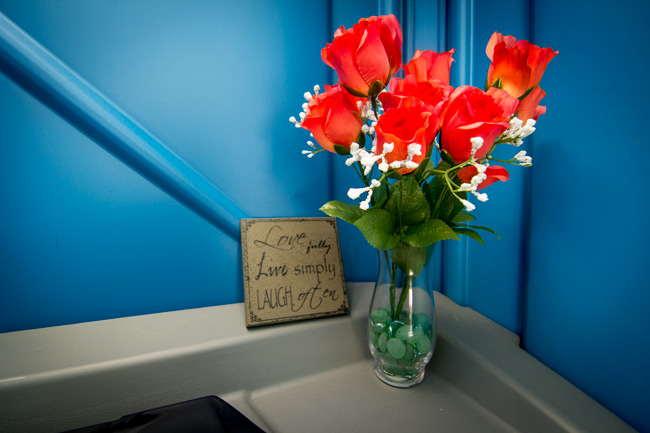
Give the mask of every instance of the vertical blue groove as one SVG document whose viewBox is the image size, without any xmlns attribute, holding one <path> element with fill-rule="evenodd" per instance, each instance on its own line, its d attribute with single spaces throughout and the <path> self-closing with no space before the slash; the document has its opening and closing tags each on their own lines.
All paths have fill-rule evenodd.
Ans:
<svg viewBox="0 0 650 433">
<path fill-rule="evenodd" d="M 473 0 L 460 0 L 449 2 L 447 10 L 447 38 L 448 46 L 457 47 L 454 56 L 456 63 L 450 74 L 451 84 L 455 87 L 466 84 L 470 84 L 473 70 L 473 51 L 474 5 Z M 443 250 L 443 269 L 442 292 L 461 305 L 468 305 L 468 293 L 469 243 L 467 237 L 462 236 L 460 241 L 454 242 L 445 242 Z"/>
<path fill-rule="evenodd" d="M 120 160 L 160 188 L 235 239 L 239 239 L 239 220 L 249 216 L 206 179 L 98 91 L 0 12 L 0 70 L 22 88 Z"/>
<path fill-rule="evenodd" d="M 519 322 L 521 326 L 521 338 L 520 345 L 525 351 L 527 342 L 528 306 L 528 299 L 529 295 L 528 284 L 530 269 L 530 245 L 532 194 L 532 174 L 531 170 L 526 170 L 523 176 L 523 187 L 524 195 L 522 198 L 522 209 L 521 246 L 522 256 L 521 262 L 522 269 L 520 283 L 521 293 L 519 309 Z M 525 36 L 527 40 L 533 43 L 534 27 L 534 0 L 529 0 L 527 3 L 528 10 L 526 16 L 528 32 Z M 534 158 L 534 134 L 526 139 L 528 140 L 529 155 Z"/>
<path fill-rule="evenodd" d="M 378 0 L 378 13 L 381 15 L 394 14 L 397 18 L 402 29 L 403 39 L 403 45 L 402 60 L 406 62 L 411 59 L 414 53 L 415 15 L 415 0 Z"/>
</svg>

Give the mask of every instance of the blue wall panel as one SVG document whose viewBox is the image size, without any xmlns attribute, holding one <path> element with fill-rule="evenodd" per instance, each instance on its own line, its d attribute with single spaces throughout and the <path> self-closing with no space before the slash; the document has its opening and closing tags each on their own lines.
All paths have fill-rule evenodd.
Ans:
<svg viewBox="0 0 650 433">
<path fill-rule="evenodd" d="M 648 335 L 650 295 L 647 273 L 647 246 L 650 242 L 650 229 L 646 222 L 650 207 L 650 196 L 644 187 L 650 153 L 647 124 L 650 89 L 647 72 L 650 66 L 648 54 L 650 4 L 646 1 L 609 2 L 545 0 L 534 3 L 534 40 L 560 51 L 549 67 L 543 86 L 548 95 L 543 102 L 550 108 L 535 136 L 530 229 L 530 255 L 527 302 L 527 317 L 524 336 L 525 349 L 609 408 L 640 431 L 650 432 L 650 419 L 647 410 L 650 399 L 650 339 Z"/>
<path fill-rule="evenodd" d="M 329 2 L 287 2 L 282 5 L 257 1 L 236 2 L 225 7 L 218 2 L 139 1 L 92 1 L 0 2 L 1 11 L 117 104 L 253 216 L 318 215 L 318 207 L 330 196 L 326 161 L 313 161 L 308 167 L 299 151 L 302 144 L 286 119 L 299 111 L 304 89 L 327 78 L 327 68 L 318 61 L 320 49 L 329 31 L 326 21 L 312 20 L 314 16 L 328 16 Z M 132 171 L 4 77 L 0 76 L 2 174 L 0 184 L 4 198 L 0 246 L 0 331 L 5 331 L 242 301 L 239 243 L 192 213 Z"/>
<path fill-rule="evenodd" d="M 377 254 L 375 249 L 369 246 L 357 228 L 350 224 L 339 221 L 338 226 L 342 252 L 342 257 L 346 281 L 374 281 L 377 277 Z M 342 0 L 332 0 L 331 31 L 327 36 L 321 48 L 331 41 L 335 30 L 341 26 L 349 28 L 356 24 L 360 18 L 379 14 L 378 0 L 368 0 L 351 2 Z M 331 160 L 332 199 L 342 200 L 352 202 L 347 196 L 348 188 L 364 186 L 351 168 L 345 165 L 345 158 L 337 155 L 327 155 Z M 332 68 L 330 74 L 329 83 L 339 82 Z"/>
<path fill-rule="evenodd" d="M 485 203 L 478 202 L 474 212 L 479 224 L 492 228 L 502 236 L 500 240 L 489 234 L 484 235 L 485 247 L 464 237 L 460 242 L 449 241 L 444 244 L 443 292 L 459 303 L 471 307 L 516 333 L 521 335 L 522 325 L 522 308 L 524 261 L 524 241 L 526 169 L 508 165 L 511 180 L 505 183 L 498 182 L 485 190 L 490 199 Z M 463 0 L 449 3 L 447 22 L 447 45 L 444 50 L 455 48 L 454 59 L 451 70 L 451 84 L 457 86 L 467 83 L 483 89 L 490 61 L 484 51 L 488 41 L 495 31 L 521 39 L 528 38 L 528 22 L 529 14 L 527 2 L 511 1 L 486 2 L 482 1 Z M 510 146 L 504 146 L 494 154 L 510 158 L 518 151 Z"/>
</svg>

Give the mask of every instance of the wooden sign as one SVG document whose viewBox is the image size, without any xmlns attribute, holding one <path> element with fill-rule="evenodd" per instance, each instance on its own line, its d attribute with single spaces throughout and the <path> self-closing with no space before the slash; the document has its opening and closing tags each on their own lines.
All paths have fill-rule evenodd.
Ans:
<svg viewBox="0 0 650 433">
<path fill-rule="evenodd" d="M 328 217 L 313 218 L 241 219 L 241 231 L 246 323 L 248 327 L 343 314 L 349 311 L 342 266 L 336 220 Z"/>
</svg>

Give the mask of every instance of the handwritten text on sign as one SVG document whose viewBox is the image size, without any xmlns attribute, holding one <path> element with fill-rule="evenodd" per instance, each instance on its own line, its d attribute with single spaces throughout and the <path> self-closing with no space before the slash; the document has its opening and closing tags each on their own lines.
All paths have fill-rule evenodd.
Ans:
<svg viewBox="0 0 650 433">
<path fill-rule="evenodd" d="M 245 219 L 241 221 L 242 247 L 246 316 L 247 327 L 348 313 L 348 306 L 335 218 L 286 218 L 284 219 Z"/>
</svg>

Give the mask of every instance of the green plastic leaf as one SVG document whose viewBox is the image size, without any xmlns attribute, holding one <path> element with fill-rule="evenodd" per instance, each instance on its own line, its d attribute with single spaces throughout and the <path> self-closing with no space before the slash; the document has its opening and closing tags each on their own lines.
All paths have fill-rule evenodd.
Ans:
<svg viewBox="0 0 650 433">
<path fill-rule="evenodd" d="M 363 97 L 364 98 L 368 96 L 344 84 L 341 84 L 349 93 L 355 96 L 359 97 Z"/>
<path fill-rule="evenodd" d="M 408 177 L 395 183 L 390 190 L 390 197 L 384 208 L 394 216 L 396 222 L 402 226 L 412 226 L 420 224 L 430 217 L 430 210 L 428 201 L 418 183 L 413 177 Z"/>
<path fill-rule="evenodd" d="M 471 229 L 463 227 L 454 227 L 454 231 L 458 234 L 467 236 L 475 240 L 485 246 L 485 244 L 483 240 L 479 234 L 475 231 Z"/>
<path fill-rule="evenodd" d="M 400 180 L 404 177 L 396 170 L 390 170 L 392 171 L 388 172 L 388 177 L 392 179 Z"/>
<path fill-rule="evenodd" d="M 521 96 L 518 99 L 521 101 L 527 97 L 535 88 L 537 85 L 526 90 L 526 92 Z"/>
<path fill-rule="evenodd" d="M 431 217 L 443 220 L 448 222 L 453 221 L 454 218 L 464 207 L 456 197 L 450 192 L 446 182 L 442 176 L 436 176 L 433 180 L 429 182 L 429 187 L 422 189 L 426 194 L 428 202 L 431 203 Z M 465 198 L 465 193 L 457 193 L 463 198 Z"/>
<path fill-rule="evenodd" d="M 368 243 L 379 250 L 386 250 L 394 248 L 398 244 L 398 239 L 394 233 L 394 228 L 395 222 L 393 217 L 387 210 L 374 208 L 366 212 L 366 213 L 354 223 L 361 231 Z"/>
<path fill-rule="evenodd" d="M 440 156 L 441 154 L 441 159 L 450 166 L 451 166 L 455 165 L 455 161 L 453 159 L 451 155 L 447 150 L 443 149 L 441 149 Z"/>
<path fill-rule="evenodd" d="M 473 229 L 477 229 L 487 231 L 491 233 L 496 236 L 497 236 L 498 239 L 501 239 L 501 237 L 497 232 L 490 228 L 482 226 L 471 225 L 467 227 L 469 227 Z"/>
<path fill-rule="evenodd" d="M 334 147 L 335 152 L 340 155 L 344 155 L 345 156 L 350 154 L 350 149 L 347 147 L 342 145 L 336 144 L 334 144 L 333 149 Z"/>
<path fill-rule="evenodd" d="M 455 216 L 452 222 L 452 223 L 457 224 L 472 221 L 476 219 L 476 217 L 464 210 L 462 210 Z"/>
<path fill-rule="evenodd" d="M 388 183 L 385 181 L 383 181 L 380 186 L 374 189 L 371 199 L 374 208 L 382 208 L 388 200 Z"/>
<path fill-rule="evenodd" d="M 358 205 L 346 203 L 341 201 L 335 200 L 324 204 L 320 209 L 323 212 L 330 216 L 339 218 L 353 225 L 357 220 L 363 216 L 364 212 Z"/>
<path fill-rule="evenodd" d="M 384 89 L 385 85 L 382 81 L 378 80 L 376 80 L 370 87 L 368 93 L 368 97 L 372 98 L 380 93 Z"/>
<path fill-rule="evenodd" d="M 433 165 L 429 157 L 427 157 L 421 162 L 415 172 L 413 172 L 412 176 L 419 182 L 420 182 L 424 179 L 425 175 L 425 173 L 428 169 L 433 168 Z"/>
<path fill-rule="evenodd" d="M 446 239 L 459 239 L 455 231 L 444 222 L 438 219 L 433 219 L 427 221 L 420 225 L 409 228 L 401 240 L 414 247 L 424 247 Z"/>
<path fill-rule="evenodd" d="M 356 139 L 357 144 L 362 148 L 365 146 L 365 140 L 366 136 L 365 135 L 363 132 L 359 132 L 359 133 Z"/>
<path fill-rule="evenodd" d="M 401 242 L 391 251 L 391 258 L 394 264 L 407 274 L 412 273 L 414 278 L 420 273 L 426 262 L 426 248 L 414 247 Z"/>
</svg>

